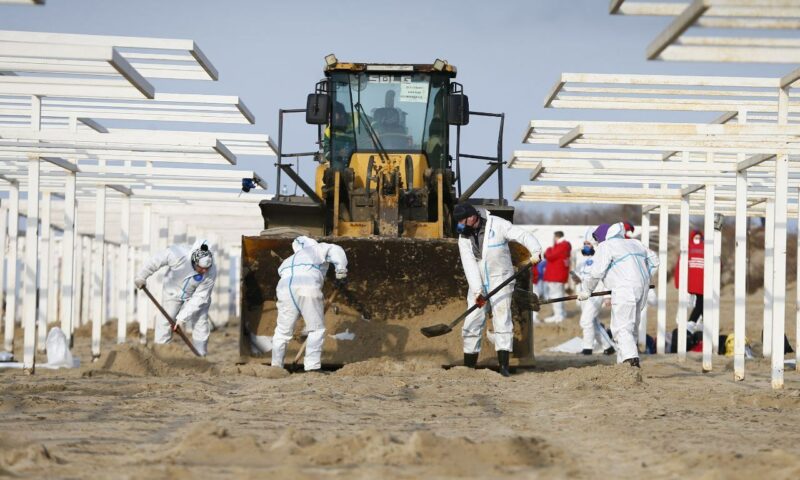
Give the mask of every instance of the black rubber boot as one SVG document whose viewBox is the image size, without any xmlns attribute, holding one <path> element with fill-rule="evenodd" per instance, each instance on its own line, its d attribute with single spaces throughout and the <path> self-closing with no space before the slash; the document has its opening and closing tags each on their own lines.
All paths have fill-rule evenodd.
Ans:
<svg viewBox="0 0 800 480">
<path fill-rule="evenodd" d="M 464 366 L 470 368 L 476 368 L 477 363 L 479 354 L 477 353 L 467 354 L 469 353 L 464 353 Z"/>
<path fill-rule="evenodd" d="M 593 350 L 591 349 L 583 349 L 581 353 L 583 355 L 591 356 L 593 354 Z"/>
<path fill-rule="evenodd" d="M 612 355 L 616 353 L 616 351 L 613 346 L 611 347 L 609 347 L 603 351 L 604 355 Z"/>
<path fill-rule="evenodd" d="M 503 350 L 498 350 L 497 354 L 499 366 L 499 372 L 502 376 L 506 377 L 510 377 L 509 366 L 509 362 L 510 352 Z"/>
<path fill-rule="evenodd" d="M 640 368 L 640 364 L 638 356 L 633 358 L 631 358 L 624 360 L 624 363 L 628 363 L 629 365 L 633 367 Z"/>
</svg>

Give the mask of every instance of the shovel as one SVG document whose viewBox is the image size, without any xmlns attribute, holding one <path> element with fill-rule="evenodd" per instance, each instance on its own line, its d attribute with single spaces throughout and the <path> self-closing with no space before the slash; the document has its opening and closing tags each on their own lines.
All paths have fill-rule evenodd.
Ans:
<svg viewBox="0 0 800 480">
<path fill-rule="evenodd" d="M 575 300 L 579 297 L 576 295 L 572 295 L 564 297 L 542 300 L 538 296 L 538 295 L 532 292 L 525 292 L 528 297 L 527 299 L 531 310 L 538 312 L 541 305 L 556 303 L 573 300 Z M 593 292 L 589 297 L 597 297 L 611 295 L 612 291 Z M 649 288 L 655 288 L 655 285 L 650 285 Z"/>
<path fill-rule="evenodd" d="M 193 344 L 188 338 L 183 331 L 177 324 L 175 320 L 166 312 L 160 304 L 153 296 L 149 291 L 145 285 L 141 289 L 149 298 L 168 321 L 174 330 L 181 338 L 196 356 L 201 357 L 200 353 L 196 349 Z"/>
<path fill-rule="evenodd" d="M 448 324 L 439 324 L 421 328 L 421 333 L 426 337 L 430 338 L 444 335 L 452 331 L 455 326 L 466 318 L 470 314 L 480 306 L 474 304 L 457 318 Z M 531 265 L 530 259 L 522 264 L 520 268 L 511 276 L 505 280 L 487 294 L 484 298 L 488 301 L 493 296 L 523 273 L 527 271 Z"/>
<path fill-rule="evenodd" d="M 306 349 L 308 337 L 306 337 L 296 355 L 292 363 L 291 370 L 293 372 L 297 371 L 297 364 L 299 360 L 303 355 Z M 323 313 L 327 311 L 330 306 L 337 296 L 338 290 L 334 290 L 334 291 L 325 302 L 323 309 Z"/>
</svg>

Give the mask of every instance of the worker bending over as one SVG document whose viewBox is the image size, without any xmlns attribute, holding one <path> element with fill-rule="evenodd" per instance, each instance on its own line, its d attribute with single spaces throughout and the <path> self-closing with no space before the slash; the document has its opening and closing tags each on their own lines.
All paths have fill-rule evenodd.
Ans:
<svg viewBox="0 0 800 480">
<path fill-rule="evenodd" d="M 280 278 L 276 289 L 278 314 L 272 349 L 272 366 L 283 367 L 286 347 L 293 336 L 294 328 L 299 316 L 303 317 L 308 335 L 304 360 L 304 371 L 320 370 L 321 366 L 321 356 L 325 330 L 324 319 L 324 301 L 322 292 L 325 276 L 330 264 L 334 265 L 337 282 L 345 282 L 347 275 L 347 260 L 344 250 L 338 245 L 318 242 L 305 236 L 299 236 L 292 243 L 294 254 L 282 262 L 278 270 Z"/>
<path fill-rule="evenodd" d="M 148 278 L 163 267 L 167 267 L 163 280 L 162 293 L 162 307 L 182 329 L 188 323 L 192 324 L 192 337 L 195 348 L 204 357 L 207 353 L 207 346 L 211 328 L 208 315 L 212 291 L 215 283 L 217 272 L 213 262 L 213 256 L 207 245 L 205 240 L 198 240 L 190 247 L 186 245 L 173 245 L 152 257 L 143 267 L 134 280 L 135 286 L 140 289 L 144 287 Z M 155 344 L 170 343 L 172 336 L 172 327 L 166 318 L 159 316 L 155 323 Z"/>
<path fill-rule="evenodd" d="M 613 336 L 617 343 L 617 363 L 627 362 L 632 366 L 639 367 L 639 359 L 636 338 L 641 313 L 646 304 L 650 281 L 659 265 L 658 258 L 654 252 L 645 248 L 640 241 L 633 239 L 626 239 L 624 225 L 620 222 L 610 226 L 596 250 L 588 276 L 582 283 L 577 300 L 586 301 L 601 281 L 611 290 L 611 304 L 612 316 L 610 325 Z M 595 237 L 600 238 L 596 229 Z"/>
<path fill-rule="evenodd" d="M 454 218 L 459 236 L 458 243 L 461 259 L 469 289 L 467 300 L 468 306 L 476 304 L 480 307 L 466 317 L 462 331 L 465 366 L 475 368 L 481 347 L 481 336 L 487 318 L 483 307 L 487 302 L 485 295 L 515 272 L 508 244 L 510 240 L 518 242 L 530 252 L 532 265 L 538 263 L 541 258 L 541 245 L 532 234 L 499 217 L 486 213 L 485 218 L 469 203 L 461 203 L 454 207 Z M 515 282 L 511 282 L 488 301 L 493 315 L 494 342 L 501 374 L 509 377 L 509 360 L 513 342 L 513 328 L 511 302 Z"/>
</svg>

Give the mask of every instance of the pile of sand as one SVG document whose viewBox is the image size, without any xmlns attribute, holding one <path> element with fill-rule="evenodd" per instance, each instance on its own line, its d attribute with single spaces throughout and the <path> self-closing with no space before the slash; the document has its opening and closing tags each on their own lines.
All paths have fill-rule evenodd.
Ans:
<svg viewBox="0 0 800 480">
<path fill-rule="evenodd" d="M 227 366 L 220 368 L 219 375 L 223 376 L 232 375 L 244 375 L 267 379 L 279 379 L 288 377 L 290 375 L 288 371 L 283 368 L 260 364 L 246 364 L 242 365 Z"/>
<path fill-rule="evenodd" d="M 544 467 L 552 462 L 553 454 L 544 441 L 529 437 L 507 437 L 499 439 L 483 439 L 477 441 L 464 437 L 443 437 L 428 431 L 416 431 L 408 435 L 398 435 L 375 430 L 368 430 L 355 433 L 343 433 L 318 441 L 306 435 L 297 436 L 290 430 L 269 448 L 274 451 L 281 451 L 284 455 L 306 458 L 309 463 L 320 466 L 328 466 L 358 464 L 395 465 L 420 465 L 437 466 L 451 475 L 475 474 L 475 468 L 484 469 L 490 465 L 502 465 L 506 467 Z"/>
<path fill-rule="evenodd" d="M 338 376 L 346 376 L 359 377 L 366 376 L 417 373 L 421 372 L 441 370 L 441 366 L 433 361 L 418 359 L 400 361 L 385 357 L 381 357 L 348 364 L 344 366 L 334 374 Z"/>
<path fill-rule="evenodd" d="M 633 368 L 626 364 L 616 364 L 614 365 L 596 365 L 577 368 L 572 367 L 560 371 L 544 373 L 540 377 L 543 382 L 550 384 L 553 389 L 582 390 L 621 390 L 640 387 L 645 385 L 641 369 Z"/>
<path fill-rule="evenodd" d="M 134 376 L 179 376 L 210 372 L 214 372 L 214 366 L 204 359 L 196 357 L 183 345 L 172 344 L 149 346 L 123 344 L 116 346 L 110 350 L 105 358 L 100 360 L 100 366 L 90 366 L 83 376 L 91 376 L 106 373 Z"/>
<path fill-rule="evenodd" d="M 0 445 L 0 476 L 16 476 L 20 473 L 29 469 L 44 468 L 54 465 L 67 463 L 65 461 L 54 455 L 42 444 L 32 444 L 21 446 L 16 446 L 11 442 L 11 438 L 6 438 Z M 10 432 L 6 432 L 10 436 Z"/>
<path fill-rule="evenodd" d="M 322 438 L 290 428 L 272 443 L 261 443 L 251 434 L 237 435 L 212 423 L 202 423 L 191 430 L 166 454 L 171 462 L 188 465 L 221 464 L 228 462 L 238 465 L 271 467 L 278 463 L 299 468 L 327 467 L 341 469 L 357 467 L 382 466 L 427 467 L 426 471 L 449 476 L 464 476 L 485 475 L 524 468 L 542 468 L 554 465 L 561 454 L 540 438 L 516 436 L 475 440 L 463 436 L 447 437 L 421 430 L 406 434 L 394 434 L 370 429 L 356 432 L 345 432 Z"/>
</svg>

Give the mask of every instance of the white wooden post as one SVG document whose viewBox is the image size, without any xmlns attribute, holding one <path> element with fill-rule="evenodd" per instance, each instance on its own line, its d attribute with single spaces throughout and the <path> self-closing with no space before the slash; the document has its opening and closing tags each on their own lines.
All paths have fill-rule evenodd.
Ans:
<svg viewBox="0 0 800 480">
<path fill-rule="evenodd" d="M 51 212 L 51 196 L 50 192 L 43 192 L 41 202 L 41 237 L 39 243 L 40 252 L 39 259 L 39 289 L 37 315 L 37 347 L 40 352 L 45 351 L 48 322 L 48 302 L 50 282 L 50 264 Z"/>
<path fill-rule="evenodd" d="M 18 267 L 19 193 L 19 184 L 13 181 L 10 186 L 9 195 L 8 240 L 7 273 L 6 291 L 5 298 L 6 303 L 4 333 L 4 350 L 13 352 L 15 322 L 18 303 L 18 281 L 17 277 Z"/>
<path fill-rule="evenodd" d="M 143 208 L 142 219 L 142 234 L 140 254 L 140 269 L 151 258 L 153 251 L 151 236 L 152 216 L 151 212 L 152 208 L 150 204 L 145 204 Z M 149 322 L 151 307 L 149 299 L 142 293 L 137 295 L 138 303 L 138 316 L 140 336 L 140 344 L 146 344 L 147 340 L 147 333 Z M 147 287 L 152 290 L 152 284 Z"/>
<path fill-rule="evenodd" d="M 690 202 L 689 195 L 683 195 L 681 198 L 680 211 L 679 240 L 680 244 L 679 249 L 680 253 L 679 262 L 679 300 L 677 320 L 677 353 L 679 362 L 685 361 L 686 357 L 687 335 L 687 326 L 690 297 L 688 291 L 688 264 L 689 224 Z"/>
<path fill-rule="evenodd" d="M 4 281 L 6 269 L 6 261 L 8 257 L 8 251 L 7 247 L 8 241 L 8 209 L 4 204 L 0 204 L 0 310 L 4 310 L 5 289 L 6 290 Z"/>
<path fill-rule="evenodd" d="M 789 160 L 788 154 L 784 152 L 778 152 L 775 162 L 775 196 L 774 277 L 773 284 L 774 298 L 772 334 L 772 389 L 782 389 L 784 385 L 784 356 L 786 281 L 786 262 L 787 240 Z M 789 92 L 788 87 L 777 90 L 779 94 L 778 109 L 778 125 L 788 125 Z"/>
<path fill-rule="evenodd" d="M 798 189 L 798 201 L 797 234 L 798 241 L 797 244 L 797 259 L 796 280 L 797 284 L 796 291 L 796 335 L 795 339 L 796 343 L 795 348 L 796 361 L 795 366 L 796 371 L 800 372 L 800 189 Z"/>
<path fill-rule="evenodd" d="M 704 263 L 704 299 L 703 304 L 704 308 L 703 321 L 703 371 L 710 372 L 712 368 L 713 332 L 713 297 L 713 285 L 714 281 L 713 268 L 714 244 L 714 224 L 715 202 L 715 184 L 707 183 L 705 187 Z M 713 162 L 713 154 L 708 152 L 707 159 L 709 162 Z"/>
<path fill-rule="evenodd" d="M 81 313 L 83 302 L 83 292 L 82 288 L 83 282 L 83 236 L 79 235 L 76 229 L 74 256 L 74 268 L 73 277 L 74 293 L 73 304 L 70 327 L 71 329 L 71 339 L 75 329 L 79 327 L 81 323 Z M 76 219 L 77 217 L 77 209 L 76 211 Z"/>
<path fill-rule="evenodd" d="M 81 314 L 80 325 L 82 326 L 90 321 L 93 313 L 91 309 L 92 277 L 92 267 L 96 259 L 96 255 L 93 251 L 93 239 L 89 236 L 84 236 L 83 241 L 83 257 L 84 265 L 82 268 L 82 291 Z"/>
<path fill-rule="evenodd" d="M 28 194 L 27 205 L 28 209 L 27 216 L 24 276 L 25 281 L 23 307 L 24 311 L 23 326 L 24 339 L 23 362 L 23 368 L 26 373 L 33 374 L 35 369 L 37 303 L 36 301 L 37 285 L 39 208 L 40 178 L 41 163 L 39 157 L 30 157 L 28 164 Z"/>
<path fill-rule="evenodd" d="M 76 181 L 76 174 L 72 172 L 67 172 L 65 187 L 64 214 L 64 230 L 62 240 L 62 260 L 63 264 L 62 273 L 63 277 L 62 284 L 61 323 L 61 327 L 70 345 L 73 328 L 74 314 L 74 304 L 76 300 L 75 261 L 75 223 L 76 205 L 75 201 Z"/>
<path fill-rule="evenodd" d="M 58 307 L 60 284 L 60 273 L 63 267 L 61 261 L 60 248 L 63 243 L 55 235 L 51 233 L 49 263 L 50 267 L 48 292 L 48 300 L 45 305 L 46 309 L 46 320 L 48 324 L 59 323 Z"/>
<path fill-rule="evenodd" d="M 734 345 L 734 380 L 741 381 L 745 379 L 745 348 L 746 314 L 747 250 L 747 174 L 746 170 L 737 171 L 736 182 L 735 266 Z M 740 154 L 739 158 L 743 161 L 744 154 Z"/>
<path fill-rule="evenodd" d="M 657 354 L 662 355 L 665 353 L 666 330 L 667 308 L 667 293 L 668 285 L 667 281 L 668 225 L 668 221 L 669 217 L 668 212 L 669 207 L 665 205 L 660 206 L 659 221 L 659 261 L 662 268 L 658 268 L 658 303 L 657 336 L 656 342 L 657 350 Z"/>
<path fill-rule="evenodd" d="M 640 351 L 645 351 L 646 347 L 647 324 L 648 322 L 648 307 L 646 303 L 641 315 L 640 323 L 638 331 L 638 343 Z M 641 225 L 641 240 L 644 247 L 650 249 L 650 213 L 648 212 L 642 214 Z"/>
<path fill-rule="evenodd" d="M 226 250 L 221 250 L 219 261 L 220 269 L 218 273 L 219 275 L 220 287 L 220 295 L 219 299 L 220 303 L 220 316 L 219 321 L 221 326 L 227 325 L 230 317 L 230 278 L 229 257 Z"/>
<path fill-rule="evenodd" d="M 772 319 L 774 300 L 774 292 L 773 287 L 774 277 L 773 273 L 774 267 L 774 231 L 775 199 L 769 196 L 766 203 L 765 239 L 764 254 L 764 274 L 763 283 L 764 299 L 763 318 L 762 341 L 762 353 L 764 358 L 770 358 L 772 351 Z"/>
<path fill-rule="evenodd" d="M 100 357 L 101 327 L 105 321 L 105 287 L 104 283 L 105 273 L 105 209 L 106 189 L 103 185 L 97 187 L 96 196 L 95 221 L 95 236 L 94 240 L 95 248 L 95 257 L 93 265 L 92 300 L 92 358 L 94 362 Z"/>
<path fill-rule="evenodd" d="M 721 244 L 722 240 L 721 233 L 721 225 L 720 230 L 714 229 L 714 246 L 713 269 L 714 276 L 713 289 L 713 303 L 714 307 L 711 318 L 713 321 L 712 338 L 713 351 L 715 355 L 719 350 L 720 318 L 721 265 Z"/>
<path fill-rule="evenodd" d="M 132 281 L 128 269 L 129 262 L 130 230 L 130 197 L 127 195 L 123 195 L 120 216 L 121 230 L 120 239 L 119 256 L 118 261 L 117 290 L 119 297 L 117 312 L 118 323 L 117 328 L 117 343 L 124 343 L 126 338 L 128 315 L 128 303 L 129 293 L 132 287 Z"/>
</svg>

